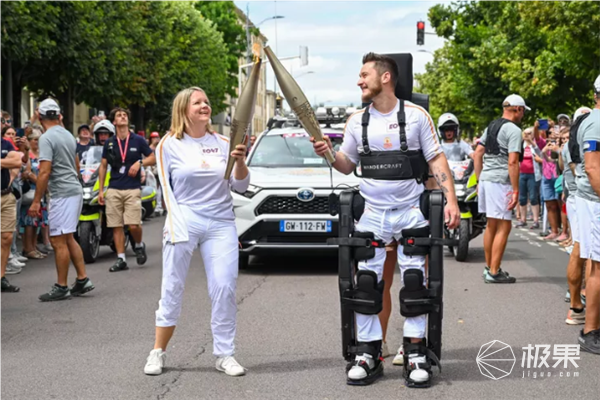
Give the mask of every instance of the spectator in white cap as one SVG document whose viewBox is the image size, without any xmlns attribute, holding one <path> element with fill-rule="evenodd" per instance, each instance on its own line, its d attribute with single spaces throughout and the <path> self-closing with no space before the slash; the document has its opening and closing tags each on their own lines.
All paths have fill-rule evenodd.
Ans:
<svg viewBox="0 0 600 400">
<path fill-rule="evenodd" d="M 519 163 L 522 158 L 522 134 L 519 126 L 525 114 L 525 110 L 530 110 L 521 96 L 512 94 L 502 102 L 503 112 L 502 117 L 491 122 L 484 132 L 479 143 L 474 157 L 475 165 L 475 172 L 478 179 L 479 211 L 487 215 L 487 226 L 484 236 L 484 247 L 486 263 L 483 276 L 486 283 L 513 283 L 517 280 L 501 269 L 501 262 L 512 226 L 511 222 L 512 210 L 517 206 L 519 195 L 519 178 L 520 174 Z"/>
<path fill-rule="evenodd" d="M 48 189 L 50 194 L 49 211 L 50 242 L 54 250 L 58 279 L 49 292 L 38 297 L 42 301 L 52 301 L 68 299 L 72 296 L 78 296 L 94 289 L 91 281 L 87 276 L 82 252 L 80 247 L 73 235 L 77 228 L 78 222 L 82 207 L 83 196 L 82 187 L 78 179 L 79 171 L 76 150 L 76 141 L 72 134 L 61 126 L 62 116 L 58 105 L 53 99 L 45 99 L 40 105 L 37 111 L 38 117 L 45 131 L 39 140 L 39 171 L 34 199 L 29 209 L 29 216 L 38 218 L 42 198 Z M 77 272 L 77 278 L 73 286 L 69 288 L 67 282 L 69 266 L 72 260 Z"/>
<path fill-rule="evenodd" d="M 582 350 L 600 355 L 600 74 L 594 82 L 594 93 L 596 105 L 590 113 L 581 116 L 582 120 L 577 130 L 578 155 L 581 162 L 576 168 L 577 177 L 576 210 L 579 233 L 579 240 L 580 258 L 585 259 L 591 259 L 591 263 L 586 274 L 586 301 L 587 313 L 583 330 L 580 332 L 579 341 Z"/>
</svg>

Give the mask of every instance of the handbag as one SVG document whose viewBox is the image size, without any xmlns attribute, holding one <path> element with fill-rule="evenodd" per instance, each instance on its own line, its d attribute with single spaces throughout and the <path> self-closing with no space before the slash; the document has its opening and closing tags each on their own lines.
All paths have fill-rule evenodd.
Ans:
<svg viewBox="0 0 600 400">
<path fill-rule="evenodd" d="M 22 195 L 21 203 L 22 201 L 22 206 L 27 206 L 31 205 L 34 199 L 35 193 L 35 191 L 33 190 L 28 190 L 27 192 Z"/>
</svg>

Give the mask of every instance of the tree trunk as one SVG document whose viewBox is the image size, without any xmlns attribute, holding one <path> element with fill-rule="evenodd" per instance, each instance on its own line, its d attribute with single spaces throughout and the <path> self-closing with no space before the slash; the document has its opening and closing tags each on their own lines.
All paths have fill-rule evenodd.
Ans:
<svg viewBox="0 0 600 400">
<path fill-rule="evenodd" d="M 63 118 L 63 124 L 65 128 L 72 133 L 76 133 L 76 127 L 73 126 L 74 122 L 74 102 L 73 89 L 69 86 L 66 91 L 60 94 L 59 97 L 60 105 Z"/>
<path fill-rule="evenodd" d="M 145 112 L 145 108 L 141 106 L 137 105 L 131 105 L 129 108 L 131 112 L 131 117 L 130 124 L 133 124 L 135 127 L 135 133 L 141 131 L 145 131 L 145 117 L 144 119 Z"/>
</svg>

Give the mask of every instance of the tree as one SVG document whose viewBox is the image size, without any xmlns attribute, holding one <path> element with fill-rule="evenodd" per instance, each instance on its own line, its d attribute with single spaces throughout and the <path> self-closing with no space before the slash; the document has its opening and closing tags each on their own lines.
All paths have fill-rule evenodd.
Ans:
<svg viewBox="0 0 600 400">
<path fill-rule="evenodd" d="M 423 91 L 431 95 L 432 112 L 435 116 L 448 111 L 458 114 L 463 130 L 480 133 L 491 120 L 501 115 L 501 102 L 509 93 L 519 93 L 534 110 L 527 117 L 527 124 L 542 116 L 553 117 L 562 112 L 572 113 L 578 106 L 590 104 L 592 83 L 600 69 L 600 2 L 536 2 L 459 2 L 448 5 L 436 5 L 429 10 L 429 18 L 436 33 L 448 40 L 442 49 L 436 50 L 433 62 L 427 65 L 425 73 L 416 77 Z"/>
<path fill-rule="evenodd" d="M 240 22 L 237 14 L 235 10 L 236 7 L 232 1 L 200 1 L 195 3 L 196 9 L 200 11 L 203 16 L 214 23 L 217 30 L 222 34 L 224 42 L 226 46 L 228 79 L 227 82 L 228 88 L 227 92 L 230 96 L 235 97 L 238 84 L 238 73 L 239 59 L 244 56 L 247 50 L 246 34 L 244 29 Z M 252 32 L 258 32 L 255 28 Z"/>
</svg>

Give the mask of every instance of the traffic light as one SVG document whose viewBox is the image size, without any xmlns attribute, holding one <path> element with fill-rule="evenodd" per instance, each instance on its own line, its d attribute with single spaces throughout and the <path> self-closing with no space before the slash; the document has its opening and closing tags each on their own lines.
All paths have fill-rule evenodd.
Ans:
<svg viewBox="0 0 600 400">
<path fill-rule="evenodd" d="M 421 46 L 424 45 L 425 39 L 425 22 L 421 21 L 417 21 L 417 45 Z"/>
</svg>

